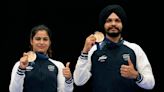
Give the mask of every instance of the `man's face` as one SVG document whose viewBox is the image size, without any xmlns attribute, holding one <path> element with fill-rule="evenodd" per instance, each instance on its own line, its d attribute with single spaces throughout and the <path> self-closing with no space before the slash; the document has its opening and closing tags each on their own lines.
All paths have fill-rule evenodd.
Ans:
<svg viewBox="0 0 164 92">
<path fill-rule="evenodd" d="M 117 13 L 111 13 L 106 20 L 106 21 L 104 25 L 105 32 L 109 35 L 107 36 L 115 37 L 119 36 L 121 33 L 123 26 L 121 20 L 116 14 Z"/>
</svg>

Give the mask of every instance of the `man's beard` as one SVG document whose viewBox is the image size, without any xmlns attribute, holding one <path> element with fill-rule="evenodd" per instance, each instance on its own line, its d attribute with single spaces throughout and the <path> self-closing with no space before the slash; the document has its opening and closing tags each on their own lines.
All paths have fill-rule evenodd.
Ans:
<svg viewBox="0 0 164 92">
<path fill-rule="evenodd" d="M 107 30 L 111 30 L 112 29 L 105 30 L 105 32 L 108 36 L 113 37 L 118 37 L 121 33 L 121 31 L 117 28 L 115 28 L 119 31 L 117 32 L 111 32 Z"/>
</svg>

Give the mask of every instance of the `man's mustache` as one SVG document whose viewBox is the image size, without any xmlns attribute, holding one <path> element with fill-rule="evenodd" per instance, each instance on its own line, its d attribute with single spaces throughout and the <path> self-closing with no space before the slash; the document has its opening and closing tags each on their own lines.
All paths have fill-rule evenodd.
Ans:
<svg viewBox="0 0 164 92">
<path fill-rule="evenodd" d="M 113 27 L 115 26 L 111 27 L 107 29 L 108 31 L 112 29 L 115 29 L 120 31 L 118 27 Z"/>
</svg>

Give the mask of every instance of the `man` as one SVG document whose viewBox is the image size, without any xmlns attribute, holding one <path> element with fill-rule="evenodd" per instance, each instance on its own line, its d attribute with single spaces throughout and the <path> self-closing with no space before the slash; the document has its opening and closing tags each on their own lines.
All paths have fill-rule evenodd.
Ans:
<svg viewBox="0 0 164 92">
<path fill-rule="evenodd" d="M 74 75 L 74 81 L 76 85 L 81 86 L 85 84 L 89 80 L 91 80 L 92 87 L 92 91 L 95 92 L 138 92 L 141 90 L 147 89 L 148 90 L 153 89 L 155 85 L 155 81 L 151 66 L 147 57 L 145 53 L 140 46 L 134 43 L 131 43 L 123 39 L 121 34 L 122 32 L 126 27 L 127 17 L 125 12 L 123 8 L 119 5 L 110 5 L 106 7 L 100 12 L 99 20 L 100 24 L 100 28 L 102 28 L 102 31 L 105 31 L 105 37 L 103 41 L 101 42 L 96 42 L 96 37 L 92 34 L 86 38 L 86 40 L 81 54 L 78 59 L 74 72 L 73 77 Z"/>
</svg>

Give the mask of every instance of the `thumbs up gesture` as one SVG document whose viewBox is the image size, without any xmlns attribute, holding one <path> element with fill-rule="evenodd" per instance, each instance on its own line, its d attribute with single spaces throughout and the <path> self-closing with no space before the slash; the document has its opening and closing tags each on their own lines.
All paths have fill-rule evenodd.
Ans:
<svg viewBox="0 0 164 92">
<path fill-rule="evenodd" d="M 121 65 L 120 71 L 121 75 L 122 76 L 126 78 L 132 79 L 136 79 L 136 78 L 138 75 L 138 71 L 136 71 L 132 62 L 129 57 L 128 59 L 128 65 Z"/>
<path fill-rule="evenodd" d="M 65 68 L 63 70 L 63 74 L 66 79 L 69 80 L 72 76 L 69 66 L 70 64 L 70 62 L 67 62 Z"/>
</svg>

